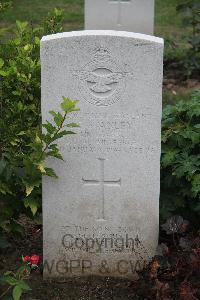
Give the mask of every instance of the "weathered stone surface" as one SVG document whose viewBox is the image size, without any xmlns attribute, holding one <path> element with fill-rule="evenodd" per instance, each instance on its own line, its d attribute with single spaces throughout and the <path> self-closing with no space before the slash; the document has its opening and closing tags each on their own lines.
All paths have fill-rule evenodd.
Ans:
<svg viewBox="0 0 200 300">
<path fill-rule="evenodd" d="M 72 100 L 79 100 L 80 111 L 70 118 L 81 126 L 76 135 L 64 137 L 59 143 L 65 162 L 54 160 L 49 162 L 59 176 L 58 180 L 47 177 L 43 178 L 44 255 L 44 259 L 52 268 L 50 272 L 46 266 L 45 276 L 77 276 L 90 274 L 116 276 L 132 276 L 135 268 L 140 268 L 147 259 L 153 255 L 157 245 L 159 218 L 160 150 L 162 81 L 163 39 L 137 34 L 115 31 L 84 31 L 78 32 L 64 33 L 43 37 L 41 44 L 42 80 L 42 111 L 43 123 L 49 118 L 48 110 L 58 110 L 62 95 L 68 97 Z"/>
<path fill-rule="evenodd" d="M 147 34 L 153 35 L 154 29 L 154 0 L 85 0 L 85 29 L 100 30 L 122 30 Z"/>
</svg>

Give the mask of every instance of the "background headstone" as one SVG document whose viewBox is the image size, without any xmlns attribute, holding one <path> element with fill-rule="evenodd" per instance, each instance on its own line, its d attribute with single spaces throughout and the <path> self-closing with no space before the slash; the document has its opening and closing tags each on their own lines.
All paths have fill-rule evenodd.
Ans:
<svg viewBox="0 0 200 300">
<path fill-rule="evenodd" d="M 85 29 L 100 30 L 119 30 L 135 32 L 146 34 L 153 35 L 154 29 L 154 0 L 85 0 Z"/>
<path fill-rule="evenodd" d="M 42 111 L 43 123 L 49 118 L 49 110 L 58 110 L 62 95 L 68 97 L 72 100 L 79 100 L 80 111 L 71 116 L 72 121 L 81 124 L 77 135 L 63 138 L 59 143 L 65 162 L 54 160 L 50 161 L 49 165 L 55 169 L 59 179 L 43 178 L 44 257 L 45 267 L 45 276 L 75 276 L 92 274 L 114 276 L 131 276 L 136 269 L 142 268 L 144 262 L 154 254 L 157 244 L 159 221 L 160 152 L 161 136 L 161 109 L 162 87 L 163 39 L 132 33 L 115 31 L 83 31 L 79 32 L 64 33 L 43 37 L 41 44 L 42 82 Z"/>
</svg>

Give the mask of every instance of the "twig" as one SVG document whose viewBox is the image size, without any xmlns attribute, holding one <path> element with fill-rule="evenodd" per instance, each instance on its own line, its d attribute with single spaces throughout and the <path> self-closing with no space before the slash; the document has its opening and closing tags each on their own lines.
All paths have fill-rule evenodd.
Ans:
<svg viewBox="0 0 200 300">
<path fill-rule="evenodd" d="M 3 292 L 0 296 L 0 298 L 3 298 L 3 295 L 4 297 L 11 288 L 11 286 L 9 286 L 7 290 Z"/>
</svg>

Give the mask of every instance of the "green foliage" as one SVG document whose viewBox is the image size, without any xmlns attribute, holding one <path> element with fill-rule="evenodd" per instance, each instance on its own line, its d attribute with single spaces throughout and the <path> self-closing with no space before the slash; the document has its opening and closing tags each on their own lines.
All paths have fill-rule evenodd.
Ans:
<svg viewBox="0 0 200 300">
<path fill-rule="evenodd" d="M 0 227 L 6 232 L 22 230 L 15 221 L 18 217 L 26 208 L 30 208 L 33 217 L 41 206 L 41 176 L 45 175 L 57 178 L 54 170 L 45 166 L 45 160 L 49 157 L 53 157 L 59 159 L 63 159 L 56 143 L 57 140 L 69 134 L 74 134 L 74 131 L 63 129 L 65 127 L 77 127 L 78 125 L 74 123 L 65 124 L 66 119 L 68 114 L 78 110 L 76 107 L 77 101 L 72 101 L 64 96 L 61 105 L 62 112 L 49 111 L 53 118 L 53 123 L 48 122 L 42 125 L 45 128 L 42 134 L 39 128 L 34 129 L 32 133 L 27 130 L 25 141 L 20 140 L 21 150 L 23 146 L 23 150 L 21 153 L 20 149 L 14 153 L 12 147 L 4 148 L 0 162 L 0 175 L 1 183 L 0 187 L 2 211 L 0 216 L 1 218 Z M 14 143 L 10 145 L 17 148 L 17 144 Z M 27 143 L 27 139 L 32 142 Z"/>
<path fill-rule="evenodd" d="M 8 9 L 12 6 L 12 2 L 10 1 L 5 1 L 7 2 L 1 1 L 0 2 L 0 13 L 2 13 Z"/>
<path fill-rule="evenodd" d="M 43 24 L 44 29 L 44 33 L 48 34 L 52 34 L 56 32 L 61 32 L 63 31 L 63 27 L 62 25 L 64 18 L 64 10 L 59 9 L 55 8 L 53 10 L 48 13 L 48 15 Z"/>
<path fill-rule="evenodd" d="M 162 133 L 162 146 L 161 169 L 161 216 L 164 220 L 168 216 L 178 212 L 190 219 L 200 216 L 200 136 L 200 91 L 197 91 L 192 94 L 192 99 L 187 102 L 180 102 L 174 106 L 168 106 L 163 110 Z"/>
<path fill-rule="evenodd" d="M 0 298 L 3 299 L 8 299 L 8 298 L 7 298 L 9 294 L 12 294 L 12 298 L 8 297 L 11 299 L 16 300 L 20 300 L 23 293 L 28 293 L 31 289 L 27 283 L 26 282 L 30 277 L 32 271 L 33 271 L 38 268 L 39 256 L 35 255 L 31 256 L 33 257 L 26 256 L 25 259 L 23 256 L 20 266 L 18 266 L 15 272 L 11 271 L 9 271 L 5 272 L 3 276 L 0 277 L 0 283 L 4 288 L 4 290 L 2 294 L 0 294 Z M 33 259 L 35 257 L 37 260 L 37 264 L 35 263 L 36 261 L 31 261 L 32 257 Z"/>
<path fill-rule="evenodd" d="M 200 4 L 199 0 L 182 0 L 180 4 L 177 7 L 177 12 L 181 13 L 183 16 L 183 23 L 185 27 L 190 27 L 192 28 L 191 33 L 187 38 L 186 36 L 186 40 L 189 45 L 189 49 L 187 49 L 186 56 L 184 62 L 185 71 L 187 76 L 187 77 L 191 77 L 191 75 L 196 74 L 200 74 L 199 69 L 200 71 Z"/>
<path fill-rule="evenodd" d="M 178 12 L 182 13 L 183 17 L 183 22 L 185 26 L 191 26 L 192 28 L 192 33 L 193 37 L 197 36 L 199 32 L 200 28 L 200 4 L 198 0 L 180 0 L 178 5 L 177 6 L 177 12 Z M 193 46 L 195 47 L 195 43 Z"/>
<path fill-rule="evenodd" d="M 53 122 L 44 124 L 44 133 L 42 134 L 41 118 L 40 113 L 40 70 L 39 49 L 41 36 L 48 33 L 54 33 L 62 28 L 61 22 L 62 18 L 62 11 L 55 9 L 42 24 L 44 25 L 34 28 L 26 22 L 16 22 L 16 29 L 14 33 L 14 37 L 0 46 L 0 231 L 13 232 L 17 232 L 21 233 L 22 229 L 17 220 L 20 214 L 24 212 L 31 216 L 36 214 L 41 205 L 41 176 L 44 175 L 57 177 L 55 173 L 52 169 L 45 167 L 45 161 L 48 156 L 52 156 L 61 160 L 62 158 L 57 145 L 56 140 L 66 135 L 74 133 L 70 130 L 63 130 L 64 123 L 66 119 L 67 114 L 77 110 L 75 108 L 77 101 L 71 101 L 64 97 L 61 106 L 61 112 L 50 112 L 53 117 Z M 73 127 L 71 123 L 67 127 Z"/>
<path fill-rule="evenodd" d="M 168 37 L 165 41 L 165 72 L 176 73 L 179 71 L 178 77 L 183 79 L 190 78 L 197 78 L 200 74 L 200 4 L 199 0 L 179 0 L 176 5 L 176 11 L 181 18 L 184 29 L 184 34 L 182 34 L 182 39 L 181 43 L 177 41 L 174 37 Z"/>
<path fill-rule="evenodd" d="M 28 276 L 24 276 L 23 271 L 28 271 L 28 268 L 30 267 L 23 265 L 25 266 L 21 267 L 19 271 L 15 274 L 13 272 L 9 272 L 9 271 L 5 273 L 1 280 L 2 283 L 9 285 L 9 288 L 5 291 L 8 292 L 11 288 L 12 290 L 12 299 L 15 300 L 20 300 L 23 293 L 30 291 L 31 289 L 24 279 Z"/>
<path fill-rule="evenodd" d="M 186 51 L 185 47 L 180 47 L 173 41 L 175 40 L 171 38 L 167 38 L 165 41 L 165 57 L 166 61 L 168 59 L 171 61 L 180 61 L 185 60 L 186 56 Z"/>
</svg>

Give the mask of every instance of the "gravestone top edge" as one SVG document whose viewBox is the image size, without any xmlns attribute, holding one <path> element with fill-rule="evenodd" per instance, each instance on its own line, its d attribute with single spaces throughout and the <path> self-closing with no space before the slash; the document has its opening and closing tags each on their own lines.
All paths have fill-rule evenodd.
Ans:
<svg viewBox="0 0 200 300">
<path fill-rule="evenodd" d="M 65 32 L 44 36 L 42 37 L 41 42 L 46 42 L 52 40 L 67 38 L 75 37 L 100 36 L 106 36 L 121 37 L 137 39 L 157 43 L 162 45 L 165 43 L 164 42 L 163 38 L 161 38 L 144 34 L 131 32 L 125 31 L 105 30 L 84 30 L 80 31 L 77 31 Z"/>
</svg>

